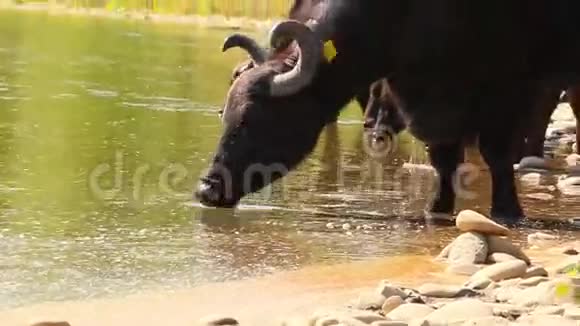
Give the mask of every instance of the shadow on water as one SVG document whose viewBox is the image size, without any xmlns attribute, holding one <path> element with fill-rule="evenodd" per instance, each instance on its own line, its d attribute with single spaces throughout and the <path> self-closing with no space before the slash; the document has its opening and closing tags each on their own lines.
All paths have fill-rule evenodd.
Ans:
<svg viewBox="0 0 580 326">
<path fill-rule="evenodd" d="M 0 115 L 0 310 L 47 301 L 88 299 L 93 297 L 120 296 L 145 290 L 187 288 L 203 283 L 246 278 L 318 264 L 344 263 L 388 256 L 437 253 L 456 233 L 450 220 L 425 220 L 423 211 L 433 195 L 434 181 L 423 147 L 406 134 L 400 138 L 396 153 L 383 159 L 370 158 L 365 147 L 359 108 L 351 104 L 337 124 L 327 126 L 314 153 L 299 168 L 268 191 L 247 197 L 237 210 L 204 209 L 192 201 L 192 190 L 210 158 L 222 129 L 217 114 L 227 88 L 231 67 L 244 58 L 242 53 L 220 54 L 219 46 L 228 31 L 198 29 L 192 27 L 117 21 L 95 18 L 49 16 L 39 13 L 0 12 Z M 557 176 L 549 175 L 536 180 L 521 182 L 521 198 L 532 219 L 516 229 L 516 241 L 524 241 L 526 234 L 536 229 L 558 230 L 565 238 L 579 235 L 565 220 L 580 215 L 580 201 L 552 190 Z M 482 173 L 469 188 L 478 194 L 476 198 L 460 201 L 457 208 L 472 208 L 487 212 L 489 205 L 489 177 L 477 156 L 473 157 Z M 550 193 L 550 200 L 534 199 L 533 193 Z"/>
</svg>

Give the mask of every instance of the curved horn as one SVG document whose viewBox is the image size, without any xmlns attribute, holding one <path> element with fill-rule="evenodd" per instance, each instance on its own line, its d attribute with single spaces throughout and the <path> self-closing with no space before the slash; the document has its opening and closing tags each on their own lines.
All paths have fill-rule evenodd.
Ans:
<svg viewBox="0 0 580 326">
<path fill-rule="evenodd" d="M 298 46 L 299 54 L 298 61 L 292 70 L 288 72 L 274 76 L 271 82 L 271 95 L 277 97 L 295 94 L 306 86 L 312 81 L 323 54 L 323 46 L 321 40 L 317 38 L 310 28 L 303 23 L 293 20 L 288 20 L 279 23 L 273 27 L 270 33 L 270 43 L 273 48 L 277 48 L 282 40 L 290 38 L 296 40 Z"/>
<path fill-rule="evenodd" d="M 226 52 L 228 50 L 232 48 L 239 47 L 243 49 L 248 52 L 252 60 L 257 64 L 263 64 L 266 60 L 268 53 L 266 50 L 259 46 L 257 42 L 251 38 L 247 36 L 240 34 L 232 34 L 225 39 L 222 48 L 222 52 Z"/>
</svg>

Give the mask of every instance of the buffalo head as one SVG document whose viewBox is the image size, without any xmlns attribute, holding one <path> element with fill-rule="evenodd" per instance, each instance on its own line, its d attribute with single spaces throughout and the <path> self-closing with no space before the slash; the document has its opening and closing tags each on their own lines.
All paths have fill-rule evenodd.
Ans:
<svg viewBox="0 0 580 326">
<path fill-rule="evenodd" d="M 289 44 L 287 40 L 294 40 L 287 56 L 273 55 L 249 38 L 238 34 L 233 35 L 226 39 L 223 50 L 239 47 L 247 51 L 251 58 L 247 65 L 238 66 L 239 73 L 234 75 L 222 112 L 223 132 L 207 174 L 203 176 L 196 192 L 196 196 L 205 206 L 224 207 L 234 207 L 245 194 L 258 191 L 286 174 L 297 165 L 312 151 L 325 124 L 325 119 L 318 111 L 319 105 L 310 86 L 322 59 L 322 42 L 307 26 L 300 22 L 289 20 L 277 24 L 270 33 L 270 45 L 274 50 Z"/>
</svg>

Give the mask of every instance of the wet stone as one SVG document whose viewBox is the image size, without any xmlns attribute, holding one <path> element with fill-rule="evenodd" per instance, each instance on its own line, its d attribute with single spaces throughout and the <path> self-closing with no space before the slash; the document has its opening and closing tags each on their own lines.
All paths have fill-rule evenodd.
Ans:
<svg viewBox="0 0 580 326">
<path fill-rule="evenodd" d="M 556 299 L 555 294 L 556 281 L 549 281 L 541 283 L 537 286 L 527 288 L 522 291 L 516 296 L 513 297 L 510 301 L 510 303 L 525 307 L 532 307 L 540 305 L 550 305 L 554 304 Z"/>
<path fill-rule="evenodd" d="M 518 166 L 518 171 L 532 171 L 539 170 L 543 171 L 548 170 L 550 169 L 550 165 L 549 163 L 545 158 L 541 157 L 530 156 L 528 157 L 523 157 Z"/>
<path fill-rule="evenodd" d="M 490 254 L 497 253 L 503 253 L 508 254 L 525 262 L 529 265 L 531 262 L 529 258 L 521 249 L 512 243 L 509 239 L 496 236 L 488 236 L 487 241 Z"/>
<path fill-rule="evenodd" d="M 555 196 L 547 193 L 530 193 L 532 194 L 527 194 L 526 197 L 534 200 L 545 201 L 549 201 L 554 200 Z"/>
<path fill-rule="evenodd" d="M 474 264 L 483 263 L 487 260 L 488 248 L 486 240 L 484 236 L 480 234 L 472 232 L 468 232 L 461 235 L 455 239 L 449 252 L 448 260 L 452 264 Z"/>
<path fill-rule="evenodd" d="M 518 260 L 514 261 L 509 261 L 502 263 L 491 265 L 481 270 L 472 276 L 473 279 L 477 279 L 482 277 L 486 277 L 496 282 L 507 279 L 516 278 L 523 276 L 526 272 L 527 268 L 527 265 L 524 261 Z"/>
<path fill-rule="evenodd" d="M 503 226 L 498 224 L 490 219 L 479 213 L 471 210 L 464 210 L 458 214 L 456 221 L 456 225 L 458 229 L 464 232 L 475 232 L 484 234 L 489 235 L 502 235 L 506 236 L 510 234 L 510 230 Z"/>
</svg>

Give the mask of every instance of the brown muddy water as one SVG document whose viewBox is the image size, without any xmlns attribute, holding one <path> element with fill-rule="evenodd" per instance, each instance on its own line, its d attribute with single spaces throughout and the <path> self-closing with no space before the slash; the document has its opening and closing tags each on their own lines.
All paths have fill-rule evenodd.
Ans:
<svg viewBox="0 0 580 326">
<path fill-rule="evenodd" d="M 236 211 L 201 209 L 192 199 L 192 190 L 207 165 L 221 130 L 217 112 L 225 93 L 231 68 L 244 56 L 240 53 L 221 54 L 219 48 L 228 31 L 203 29 L 190 26 L 109 20 L 105 18 L 47 16 L 42 13 L 0 12 L 0 311 L 49 302 L 95 300 L 159 291 L 179 291 L 223 281 L 235 281 L 282 272 L 301 270 L 301 278 L 312 281 L 324 266 L 381 259 L 393 262 L 373 269 L 372 276 L 409 273 L 412 266 L 421 267 L 421 256 L 435 254 L 457 233 L 449 224 L 426 223 L 422 216 L 434 188 L 433 172 L 419 165 L 427 163 L 423 147 L 404 134 L 394 155 L 381 159 L 372 159 L 363 145 L 361 113 L 354 104 L 345 111 L 338 124 L 327 127 L 316 150 L 299 169 L 275 186 L 271 195 L 267 191 L 248 197 Z M 577 238 L 575 229 L 548 222 L 580 216 L 580 201 L 551 189 L 558 175 L 550 173 L 538 182 L 521 184 L 521 198 L 531 220 L 542 221 L 517 230 L 519 241 L 534 229 L 557 229 L 564 237 Z M 460 202 L 458 208 L 489 210 L 489 176 L 481 165 L 481 174 L 469 188 L 479 195 Z M 348 289 L 355 274 L 365 280 L 363 269 L 329 283 Z M 528 194 L 551 193 L 555 198 L 544 200 L 528 198 Z M 319 275 L 320 280 L 333 280 L 331 271 Z M 420 164 L 410 169 L 408 163 Z M 558 161 L 563 153 L 555 152 Z"/>
</svg>

